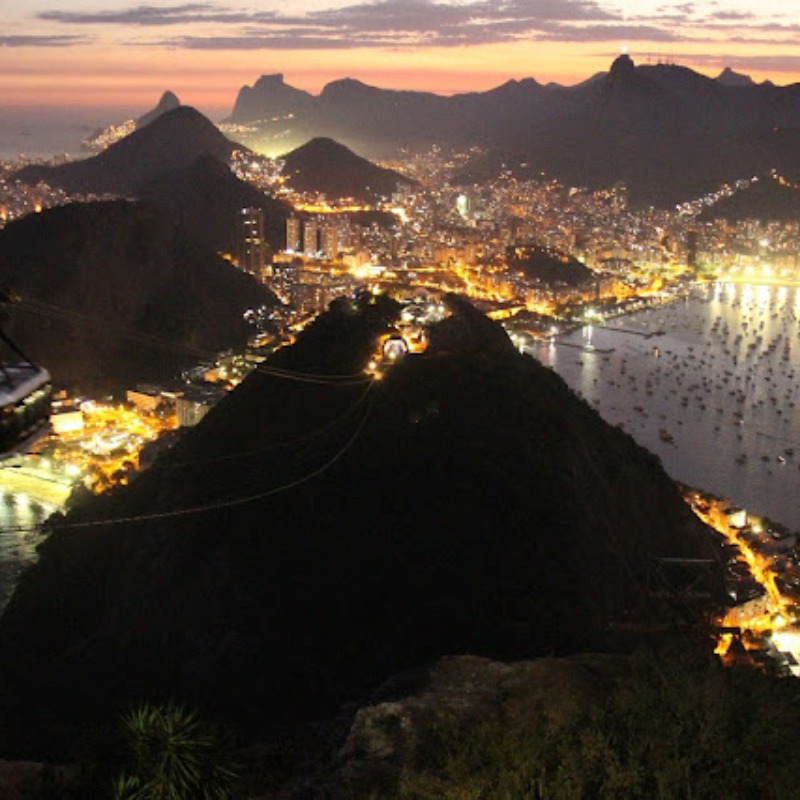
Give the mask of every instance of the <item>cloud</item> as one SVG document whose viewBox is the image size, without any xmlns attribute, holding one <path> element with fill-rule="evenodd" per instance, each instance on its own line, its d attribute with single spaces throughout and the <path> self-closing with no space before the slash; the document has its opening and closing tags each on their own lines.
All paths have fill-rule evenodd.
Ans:
<svg viewBox="0 0 800 800">
<path fill-rule="evenodd" d="M 542 41 L 593 42 L 612 41 L 610 42 L 633 41 L 672 42 L 686 41 L 687 37 L 682 36 L 666 29 L 647 25 L 628 25 L 612 24 L 610 25 L 575 26 L 560 26 L 539 34 L 536 38 Z"/>
<path fill-rule="evenodd" d="M 120 10 L 111 10 L 92 12 L 74 12 L 58 10 L 43 11 L 36 15 L 38 19 L 72 25 L 117 25 L 151 27 L 189 24 L 199 22 L 235 24 L 270 19 L 276 15 L 270 12 L 251 14 L 241 12 L 225 11 L 216 5 L 208 3 L 190 3 L 175 6 L 161 7 L 142 5 Z"/>
<path fill-rule="evenodd" d="M 193 34 L 153 43 L 158 45 L 194 49 L 230 49 L 287 48 L 327 49 L 394 45 L 449 46 L 506 41 L 523 38 L 534 38 L 555 23 L 593 23 L 619 20 L 620 16 L 604 9 L 598 0 L 469 0 L 459 3 L 430 0 L 369 0 L 342 7 L 325 9 L 300 16 L 282 15 L 272 12 L 244 12 L 228 10 L 216 3 L 192 3 L 163 7 L 141 5 L 123 9 L 92 12 L 45 11 L 38 14 L 39 19 L 70 25 L 89 25 L 157 27 L 214 23 L 217 27 L 211 35 Z"/>
<path fill-rule="evenodd" d="M 654 15 L 626 17 L 611 9 L 611 0 L 404 0 L 366 0 L 301 14 L 237 10 L 212 1 L 163 6 L 140 5 L 92 12 L 53 10 L 41 12 L 38 18 L 68 25 L 80 25 L 158 28 L 180 27 L 193 29 L 146 42 L 152 46 L 202 50 L 229 50 L 286 49 L 328 50 L 375 47 L 452 47 L 520 41 L 594 42 L 629 41 L 674 42 L 703 41 L 703 31 L 729 31 L 742 36 L 749 13 L 705 6 L 705 19 L 697 19 L 698 5 L 684 0 L 663 4 Z M 767 36 L 768 29 L 764 23 L 746 28 L 751 36 Z M 783 28 L 778 32 L 791 37 L 793 30 Z M 130 44 L 142 45 L 141 39 Z"/>
<path fill-rule="evenodd" d="M 723 68 L 728 66 L 738 70 L 754 70 L 773 73 L 777 72 L 781 73 L 800 72 L 800 54 L 746 55 L 729 54 L 711 55 L 700 53 L 696 54 L 681 54 L 680 58 L 682 62 L 690 62 L 702 66 Z"/>
<path fill-rule="evenodd" d="M 8 35 L 4 36 L 0 36 L 0 47 L 68 47 L 83 43 L 86 41 L 85 37 L 62 35 Z"/>
</svg>

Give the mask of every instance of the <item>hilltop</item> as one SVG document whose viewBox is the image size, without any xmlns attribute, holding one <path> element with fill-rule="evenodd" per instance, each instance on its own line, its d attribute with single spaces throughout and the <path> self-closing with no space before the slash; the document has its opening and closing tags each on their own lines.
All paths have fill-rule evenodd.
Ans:
<svg viewBox="0 0 800 800">
<path fill-rule="evenodd" d="M 568 254 L 542 246 L 534 245 L 509 247 L 507 251 L 507 261 L 509 268 L 518 271 L 522 271 L 530 278 L 547 285 L 556 285 L 560 284 L 574 287 L 595 279 L 595 273 L 579 260 Z"/>
<path fill-rule="evenodd" d="M 717 557 L 716 540 L 691 512 L 657 460 L 577 398 L 555 374 L 516 351 L 503 330 L 456 297 L 448 300 L 452 315 L 432 329 L 427 353 L 406 358 L 377 382 L 359 379 L 381 333 L 389 330 L 400 309 L 387 298 L 362 295 L 357 302 L 342 298 L 226 398 L 163 459 L 126 489 L 89 502 L 64 520 L 87 527 L 54 529 L 36 566 L 27 572 L 0 622 L 0 721 L 54 719 L 64 724 L 107 717 L 130 700 L 175 697 L 262 731 L 280 723 L 321 718 L 390 675 L 451 652 L 512 659 L 614 646 L 614 623 L 648 618 L 669 621 L 677 611 L 651 593 L 653 559 L 670 556 Z"/>
<path fill-rule="evenodd" d="M 115 194 L 134 197 L 141 185 L 167 172 L 186 167 L 206 153 L 227 164 L 236 145 L 225 138 L 211 121 L 190 106 L 180 106 L 162 114 L 148 124 L 140 128 L 93 157 L 56 166 L 36 165 L 27 166 L 13 175 L 11 179 L 29 183 L 43 182 L 71 193 L 90 195 Z"/>
<path fill-rule="evenodd" d="M 151 123 L 164 114 L 181 106 L 179 98 L 172 92 L 167 89 L 162 95 L 155 107 L 141 116 L 136 121 L 136 128 L 139 129 L 144 127 Z"/>
<path fill-rule="evenodd" d="M 329 197 L 342 198 L 350 197 L 361 201 L 372 201 L 379 197 L 390 197 L 397 190 L 399 185 L 412 185 L 414 181 L 393 170 L 382 168 L 359 156 L 343 145 L 331 139 L 322 137 L 313 139 L 282 157 L 285 162 L 283 173 L 288 183 L 295 191 L 321 193 Z"/>
</svg>

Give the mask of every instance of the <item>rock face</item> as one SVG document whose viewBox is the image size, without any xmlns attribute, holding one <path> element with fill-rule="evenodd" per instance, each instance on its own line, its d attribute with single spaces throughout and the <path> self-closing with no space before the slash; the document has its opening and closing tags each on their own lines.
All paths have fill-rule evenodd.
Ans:
<svg viewBox="0 0 800 800">
<path fill-rule="evenodd" d="M 152 122 L 112 145 L 100 154 L 87 159 L 56 166 L 28 166 L 13 175 L 13 179 L 29 183 L 44 182 L 72 193 L 87 194 L 101 194 L 108 193 L 134 197 L 142 184 L 164 173 L 188 166 L 202 155 L 208 154 L 227 164 L 233 150 L 239 147 L 225 138 L 207 118 L 191 107 L 181 106 L 159 116 Z"/>
<path fill-rule="evenodd" d="M 452 315 L 433 331 L 427 354 L 408 357 L 375 383 L 362 382 L 358 374 L 374 352 L 376 337 L 399 314 L 394 302 L 364 294 L 358 301 L 339 300 L 289 347 L 279 350 L 129 489 L 90 502 L 67 520 L 87 527 L 56 529 L 42 549 L 39 563 L 25 574 L 0 623 L 0 721 L 102 719 L 134 698 L 176 698 L 255 726 L 319 717 L 395 673 L 459 651 L 511 659 L 608 645 L 614 625 L 642 619 L 672 620 L 675 610 L 662 605 L 652 581 L 653 560 L 665 556 L 715 557 L 716 541 L 692 514 L 656 459 L 578 400 L 554 373 L 516 352 L 502 329 L 461 300 L 450 299 Z"/>
<path fill-rule="evenodd" d="M 210 354 L 244 342 L 249 331 L 241 316 L 247 308 L 275 301 L 271 294 L 218 256 L 178 238 L 172 219 L 151 205 L 117 201 L 65 206 L 30 215 L 0 230 L 0 279 L 21 301 L 9 307 L 7 329 L 25 352 L 48 368 L 57 383 L 70 386 L 105 387 L 137 379 L 172 377 L 181 365 L 191 364 Z"/>
<path fill-rule="evenodd" d="M 288 182 L 296 191 L 320 192 L 335 198 L 351 198 L 370 201 L 378 197 L 391 197 L 399 185 L 415 183 L 394 170 L 384 169 L 357 155 L 346 147 L 328 138 L 316 138 L 282 157 L 285 161 L 284 172 Z"/>
<path fill-rule="evenodd" d="M 462 730 L 505 719 L 507 724 L 517 724 L 531 711 L 531 727 L 537 718 L 545 720 L 551 725 L 566 727 L 588 707 L 600 705 L 617 681 L 631 670 L 624 657 L 593 654 L 556 659 L 503 663 L 473 656 L 449 656 L 416 671 L 395 676 L 384 684 L 353 716 L 326 770 L 309 777 L 306 787 L 291 794 L 299 799 L 365 797 L 383 791 L 393 797 L 404 774 L 426 759 L 425 751 L 437 728 L 444 724 Z"/>
</svg>

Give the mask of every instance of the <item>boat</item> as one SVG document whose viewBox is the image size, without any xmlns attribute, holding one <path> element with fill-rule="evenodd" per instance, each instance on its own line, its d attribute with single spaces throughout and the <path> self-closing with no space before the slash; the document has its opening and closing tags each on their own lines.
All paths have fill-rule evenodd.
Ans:
<svg viewBox="0 0 800 800">
<path fill-rule="evenodd" d="M 674 443 L 674 438 L 666 429 L 662 428 L 659 431 L 659 438 L 663 441 L 669 443 Z"/>
</svg>

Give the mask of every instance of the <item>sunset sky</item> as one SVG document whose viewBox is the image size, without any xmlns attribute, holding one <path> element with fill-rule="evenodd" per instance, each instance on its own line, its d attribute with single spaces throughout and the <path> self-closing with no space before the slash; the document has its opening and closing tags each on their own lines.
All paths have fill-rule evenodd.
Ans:
<svg viewBox="0 0 800 800">
<path fill-rule="evenodd" d="M 283 0 L 217 0 L 183 3 L 150 0 L 145 4 L 109 0 L 0 0 L 4 24 L 0 39 L 0 105 L 128 107 L 140 111 L 154 105 L 161 92 L 171 88 L 183 101 L 209 113 L 229 112 L 241 84 L 252 84 L 260 74 L 282 72 L 290 85 L 316 92 L 329 80 L 348 76 L 386 88 L 425 89 L 445 94 L 491 88 L 511 78 L 534 77 L 541 82 L 576 83 L 603 69 L 626 46 L 637 63 L 667 59 L 713 76 L 725 66 L 778 83 L 800 82 L 800 0 L 696 0 L 463 0 L 459 2 L 444 0 Z"/>
</svg>

